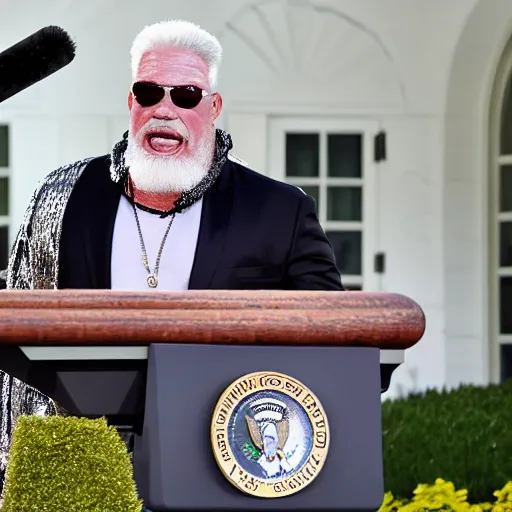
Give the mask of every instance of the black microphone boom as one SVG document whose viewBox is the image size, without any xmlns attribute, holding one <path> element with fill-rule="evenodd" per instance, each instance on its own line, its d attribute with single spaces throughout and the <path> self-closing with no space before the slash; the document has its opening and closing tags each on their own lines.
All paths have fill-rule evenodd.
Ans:
<svg viewBox="0 0 512 512">
<path fill-rule="evenodd" d="M 0 103 L 25 89 L 49 76 L 70 63 L 74 59 L 76 45 L 62 28 L 55 26 L 49 26 L 43 28 L 0 53 Z"/>
</svg>

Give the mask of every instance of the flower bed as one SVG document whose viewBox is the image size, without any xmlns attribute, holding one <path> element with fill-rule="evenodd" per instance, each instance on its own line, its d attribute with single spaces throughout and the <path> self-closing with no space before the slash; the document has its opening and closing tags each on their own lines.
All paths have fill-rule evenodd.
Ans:
<svg viewBox="0 0 512 512">
<path fill-rule="evenodd" d="M 494 492 L 495 499 L 491 502 L 487 502 L 476 504 L 470 504 L 468 501 L 468 490 L 464 489 L 457 490 L 452 482 L 447 482 L 442 479 L 438 478 L 433 485 L 420 484 L 414 491 L 412 499 L 396 499 L 391 492 L 386 493 L 384 500 L 379 512 L 416 512 L 439 511 L 468 512 L 507 512 L 512 511 L 512 482 L 508 482 L 502 489 Z"/>
</svg>

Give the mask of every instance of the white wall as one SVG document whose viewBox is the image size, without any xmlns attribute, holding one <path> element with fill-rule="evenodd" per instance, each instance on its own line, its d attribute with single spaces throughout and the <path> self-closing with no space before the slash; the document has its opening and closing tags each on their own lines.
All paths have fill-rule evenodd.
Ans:
<svg viewBox="0 0 512 512">
<path fill-rule="evenodd" d="M 14 225 L 19 224 L 26 201 L 36 182 L 54 167 L 71 160 L 105 152 L 122 133 L 127 114 L 126 97 L 130 77 L 128 52 L 131 40 L 144 24 L 168 17 L 182 17 L 198 22 L 221 37 L 226 55 L 220 86 L 226 102 L 221 124 L 233 134 L 235 154 L 259 170 L 266 173 L 268 116 L 285 115 L 323 115 L 377 120 L 388 135 L 388 160 L 378 165 L 378 249 L 387 253 L 387 270 L 380 290 L 407 294 L 424 308 L 428 325 L 424 339 L 406 354 L 406 363 L 396 372 L 389 397 L 403 390 L 469 381 L 482 382 L 487 378 L 488 361 L 483 355 L 486 349 L 484 257 L 486 242 L 482 229 L 484 205 L 478 191 L 485 178 L 482 136 L 485 109 L 482 90 L 493 74 L 489 59 L 498 54 L 507 30 L 507 0 L 344 0 L 269 2 L 191 0 L 187 2 L 153 0 L 142 3 L 122 1 L 79 3 L 67 0 L 21 1 L 4 11 L 0 0 L 0 47 L 13 43 L 46 24 L 59 24 L 74 36 L 78 44 L 76 61 L 51 78 L 0 106 L 0 119 L 12 119 L 14 139 L 12 200 Z M 480 18 L 479 36 L 462 43 L 467 26 Z M 471 45 L 484 42 L 484 52 Z"/>
</svg>

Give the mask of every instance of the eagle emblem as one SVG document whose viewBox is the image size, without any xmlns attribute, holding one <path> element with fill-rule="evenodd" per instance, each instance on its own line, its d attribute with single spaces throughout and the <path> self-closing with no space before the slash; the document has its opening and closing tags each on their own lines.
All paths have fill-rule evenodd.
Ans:
<svg viewBox="0 0 512 512">
<path fill-rule="evenodd" d="M 289 464 L 284 449 L 289 437 L 289 426 L 287 406 L 284 402 L 271 398 L 263 398 L 252 403 L 250 407 L 252 415 L 246 414 L 245 419 L 250 439 L 244 446 L 244 453 L 258 463 L 268 478 L 283 476 L 291 469 Z"/>
</svg>

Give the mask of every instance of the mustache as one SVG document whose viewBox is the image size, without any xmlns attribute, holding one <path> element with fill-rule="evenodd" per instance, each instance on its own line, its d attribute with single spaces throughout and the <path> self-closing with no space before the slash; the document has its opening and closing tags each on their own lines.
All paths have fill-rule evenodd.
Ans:
<svg viewBox="0 0 512 512">
<path fill-rule="evenodd" d="M 137 140 L 140 142 L 143 138 L 150 130 L 161 129 L 169 129 L 174 131 L 180 135 L 185 141 L 188 140 L 189 136 L 188 130 L 180 119 L 161 119 L 151 118 L 139 131 L 137 135 Z"/>
</svg>

